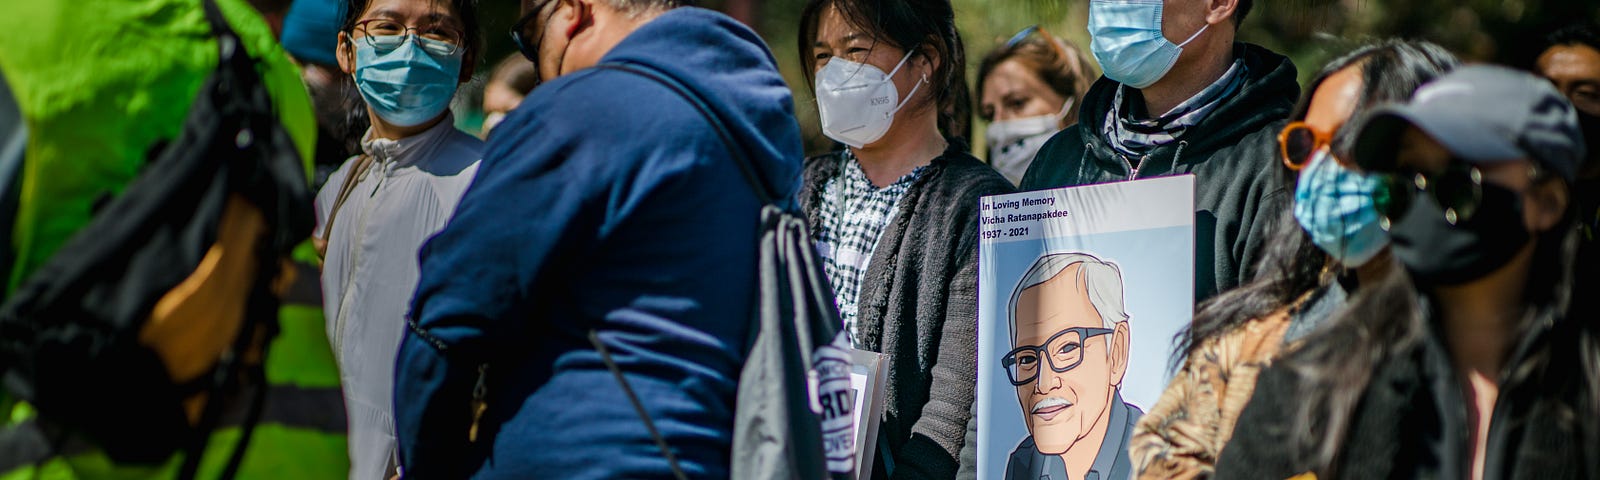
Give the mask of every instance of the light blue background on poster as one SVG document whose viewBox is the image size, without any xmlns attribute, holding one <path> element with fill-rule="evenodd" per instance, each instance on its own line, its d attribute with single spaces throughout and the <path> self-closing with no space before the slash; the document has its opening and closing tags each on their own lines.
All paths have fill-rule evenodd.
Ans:
<svg viewBox="0 0 1600 480">
<path fill-rule="evenodd" d="M 979 464 L 985 470 L 979 479 L 1002 479 L 1009 453 L 1028 435 L 1014 387 L 1008 381 L 998 358 L 1011 349 L 1006 308 L 1012 289 L 1036 259 L 1045 253 L 1086 252 L 1119 265 L 1123 275 L 1125 304 L 1131 332 L 1130 365 L 1120 390 L 1124 400 L 1146 411 L 1154 404 L 1170 378 L 1169 362 L 1175 334 L 1193 318 L 1193 227 L 1185 226 L 1069 237 L 1025 240 L 983 246 L 983 270 L 980 277 L 979 376 Z"/>
</svg>

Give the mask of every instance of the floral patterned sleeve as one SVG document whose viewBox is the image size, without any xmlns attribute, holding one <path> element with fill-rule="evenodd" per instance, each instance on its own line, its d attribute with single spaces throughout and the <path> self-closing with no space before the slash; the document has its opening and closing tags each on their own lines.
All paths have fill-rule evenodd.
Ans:
<svg viewBox="0 0 1600 480">
<path fill-rule="evenodd" d="M 1210 477 L 1222 448 L 1230 437 L 1238 416 L 1249 400 L 1260 372 L 1280 351 L 1284 334 L 1290 322 L 1287 308 L 1264 317 L 1247 322 L 1219 337 L 1207 340 L 1189 357 L 1154 406 L 1139 420 L 1128 446 L 1138 478 L 1181 479 Z"/>
</svg>

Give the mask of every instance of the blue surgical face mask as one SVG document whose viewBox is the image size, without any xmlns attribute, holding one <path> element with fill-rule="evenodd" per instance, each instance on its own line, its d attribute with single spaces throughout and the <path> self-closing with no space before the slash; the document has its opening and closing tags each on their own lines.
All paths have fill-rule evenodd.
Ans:
<svg viewBox="0 0 1600 480">
<path fill-rule="evenodd" d="M 1176 62 L 1185 46 L 1194 40 L 1210 26 L 1204 26 L 1181 44 L 1173 44 L 1162 35 L 1162 20 L 1163 0 L 1090 0 L 1088 28 L 1091 37 L 1091 51 L 1101 66 L 1106 77 L 1130 87 L 1142 89 L 1155 83 L 1165 76 Z"/>
<path fill-rule="evenodd" d="M 355 80 L 359 90 L 366 102 L 381 119 L 390 124 L 402 127 L 416 126 L 438 117 L 449 105 L 458 86 L 464 50 L 446 43 L 408 35 L 394 49 L 385 51 L 374 46 L 365 38 L 353 40 L 356 50 Z"/>
<path fill-rule="evenodd" d="M 1317 152 L 1300 173 L 1295 192 L 1294 216 L 1303 229 L 1309 233 L 1314 244 L 1348 268 L 1362 266 L 1389 244 L 1389 237 L 1380 225 L 1380 217 L 1374 205 L 1373 196 L 1380 183 L 1377 178 L 1350 170 L 1339 164 L 1325 148 Z"/>
</svg>

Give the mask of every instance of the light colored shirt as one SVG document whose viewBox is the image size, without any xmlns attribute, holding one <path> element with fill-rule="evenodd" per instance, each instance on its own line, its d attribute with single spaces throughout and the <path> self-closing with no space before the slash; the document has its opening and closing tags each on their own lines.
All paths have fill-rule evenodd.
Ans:
<svg viewBox="0 0 1600 480">
<path fill-rule="evenodd" d="M 887 186 L 879 189 L 872 184 L 849 150 L 842 156 L 840 174 L 825 184 L 822 201 L 819 207 L 820 228 L 817 234 L 819 250 L 824 260 L 824 270 L 834 290 L 841 319 L 853 345 L 862 348 L 857 325 L 859 292 L 872 256 L 880 237 L 894 215 L 899 201 L 927 166 L 919 167 Z"/>
<path fill-rule="evenodd" d="M 370 129 L 361 143 L 364 153 L 373 157 L 336 216 L 331 231 L 325 223 L 341 190 L 361 156 L 353 157 L 331 175 L 316 200 L 319 237 L 328 240 L 321 277 L 328 336 L 338 359 L 348 415 L 351 480 L 387 479 L 392 476 L 396 444 L 392 414 L 393 374 L 399 345 L 406 328 L 406 314 L 419 277 L 418 252 L 424 242 L 445 226 L 478 169 L 484 143 L 454 128 L 452 119 L 447 118 L 431 129 L 400 140 L 374 138 Z"/>
</svg>

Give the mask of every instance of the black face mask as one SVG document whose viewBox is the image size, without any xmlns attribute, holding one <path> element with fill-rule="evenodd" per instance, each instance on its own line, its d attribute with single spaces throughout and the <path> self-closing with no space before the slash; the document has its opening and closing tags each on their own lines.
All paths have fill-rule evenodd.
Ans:
<svg viewBox="0 0 1600 480">
<path fill-rule="evenodd" d="M 1450 286 L 1463 284 L 1482 278 L 1507 264 L 1518 251 L 1530 241 L 1531 235 L 1524 226 L 1522 197 L 1518 193 L 1490 183 L 1483 183 L 1481 201 L 1471 219 L 1452 226 L 1447 220 L 1443 210 L 1431 195 L 1418 195 L 1403 216 L 1394 221 L 1390 230 L 1394 255 L 1420 286 Z"/>
</svg>

